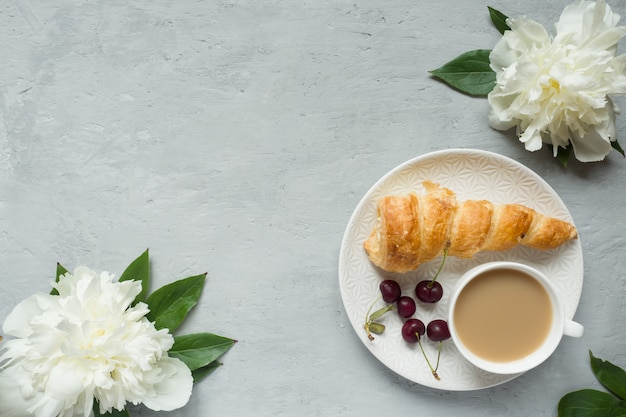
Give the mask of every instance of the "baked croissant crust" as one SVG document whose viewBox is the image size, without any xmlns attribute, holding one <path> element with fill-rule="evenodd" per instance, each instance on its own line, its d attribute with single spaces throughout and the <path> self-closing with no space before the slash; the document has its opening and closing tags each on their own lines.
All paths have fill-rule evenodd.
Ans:
<svg viewBox="0 0 626 417">
<path fill-rule="evenodd" d="M 468 259 L 480 251 L 503 251 L 521 245 L 543 250 L 553 249 L 578 236 L 575 227 L 568 222 L 543 215 L 528 207 L 518 204 L 494 204 L 485 200 L 470 200 L 458 202 L 453 191 L 429 181 L 424 181 L 426 193 L 421 195 L 411 194 L 400 196 L 395 195 L 383 197 L 378 203 L 378 221 L 371 234 L 364 243 L 364 247 L 371 262 L 388 272 L 405 272 L 417 269 L 419 265 L 442 255 L 447 249 L 447 255 Z"/>
</svg>

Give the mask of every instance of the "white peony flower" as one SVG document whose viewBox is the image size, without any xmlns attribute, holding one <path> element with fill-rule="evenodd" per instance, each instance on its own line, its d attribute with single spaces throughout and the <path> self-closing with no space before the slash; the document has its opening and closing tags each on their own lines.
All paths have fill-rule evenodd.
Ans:
<svg viewBox="0 0 626 417">
<path fill-rule="evenodd" d="M 491 67 L 496 73 L 496 85 L 487 97 L 491 106 L 490 125 L 502 131 L 516 126 L 518 135 L 528 151 L 540 150 L 543 143 L 553 144 L 555 157 L 559 147 L 565 148 L 571 143 L 576 158 L 583 162 L 602 161 L 611 149 L 611 141 L 616 141 L 615 111 L 608 94 L 626 94 L 626 55 L 616 56 L 617 44 L 626 33 L 626 27 L 616 26 L 620 17 L 612 12 L 603 0 L 597 2 L 581 1 L 565 7 L 556 26 L 556 35 L 553 39 L 542 25 L 526 18 L 508 19 L 507 23 L 511 29 L 506 31 L 490 54 Z"/>
<path fill-rule="evenodd" d="M 158 330 L 145 317 L 149 310 L 143 302 L 131 307 L 134 298 L 141 290 L 141 283 L 137 281 L 114 282 L 112 276 L 105 272 L 98 274 L 85 267 L 78 267 L 73 274 L 65 274 L 54 286 L 59 295 L 36 294 L 19 303 L 8 316 L 3 325 L 3 334 L 14 337 L 4 343 L 0 365 L 0 417 L 53 417 L 92 416 L 94 400 L 98 400 L 100 413 L 124 409 L 127 402 L 134 404 L 142 403 L 150 409 L 169 411 L 184 406 L 190 398 L 193 383 L 191 373 L 186 365 L 178 359 L 169 357 L 168 350 L 173 346 L 173 337 L 166 329 Z"/>
</svg>

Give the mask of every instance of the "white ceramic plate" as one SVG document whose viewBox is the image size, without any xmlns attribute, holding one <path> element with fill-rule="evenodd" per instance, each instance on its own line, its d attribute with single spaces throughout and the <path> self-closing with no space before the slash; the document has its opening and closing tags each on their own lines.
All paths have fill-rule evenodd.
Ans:
<svg viewBox="0 0 626 417">
<path fill-rule="evenodd" d="M 402 338 L 400 333 L 402 321 L 394 311 L 385 315 L 381 321 L 387 327 L 383 335 L 375 335 L 375 341 L 369 341 L 363 327 L 368 308 L 379 296 L 378 283 L 387 278 L 396 279 L 400 284 L 404 294 L 414 297 L 414 287 L 420 280 L 432 278 L 440 264 L 441 258 L 424 264 L 416 271 L 404 274 L 387 273 L 372 265 L 362 246 L 375 224 L 377 200 L 385 195 L 423 192 L 422 181 L 430 180 L 450 189 L 456 193 L 459 200 L 474 199 L 486 199 L 496 203 L 519 203 L 533 208 L 542 213 L 574 223 L 570 213 L 555 191 L 540 177 L 530 169 L 504 156 L 480 150 L 454 149 L 430 153 L 410 160 L 392 170 L 374 184 L 359 203 L 349 221 L 340 247 L 339 270 L 340 290 L 346 312 L 358 336 L 374 356 L 394 372 L 414 382 L 433 388 L 458 391 L 480 389 L 500 384 L 519 376 L 490 374 L 474 367 L 462 358 L 451 340 L 444 341 L 438 373 L 442 379 L 437 381 L 432 375 L 417 345 L 408 345 Z M 419 302 L 415 316 L 426 323 L 437 318 L 445 319 L 447 314 L 447 300 L 458 278 L 467 270 L 481 263 L 497 260 L 507 260 L 529 264 L 541 270 L 554 280 L 555 285 L 564 302 L 567 318 L 573 318 L 579 301 L 583 283 L 583 259 L 580 241 L 574 240 L 554 250 L 544 252 L 520 246 L 506 252 L 481 252 L 471 259 L 448 258 L 438 280 L 444 288 L 444 297 L 439 303 L 427 305 Z M 431 361 L 436 362 L 437 344 L 423 338 L 423 346 Z M 386 304 L 380 300 L 372 311 Z"/>
</svg>

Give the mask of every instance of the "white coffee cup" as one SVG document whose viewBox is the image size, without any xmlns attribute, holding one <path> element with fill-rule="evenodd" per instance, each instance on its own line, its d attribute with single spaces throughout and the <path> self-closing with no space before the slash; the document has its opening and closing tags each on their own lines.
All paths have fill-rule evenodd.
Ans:
<svg viewBox="0 0 626 417">
<path fill-rule="evenodd" d="M 550 281 L 543 273 L 530 266 L 513 262 L 498 261 L 480 265 L 465 273 L 459 280 L 449 302 L 448 326 L 450 331 L 451 337 L 459 351 L 469 362 L 486 371 L 499 374 L 515 374 L 527 371 L 539 365 L 552 355 L 564 335 L 572 337 L 581 337 L 583 333 L 582 325 L 566 318 L 562 302 Z M 473 289 L 467 290 L 468 285 L 480 277 L 490 276 L 496 280 L 496 274 L 504 275 L 501 279 L 507 274 L 512 277 L 517 277 L 521 280 L 526 280 L 528 285 L 539 288 L 526 277 L 530 277 L 545 290 L 551 308 L 545 309 L 546 315 L 550 315 L 543 324 L 543 330 L 537 336 L 539 345 L 521 356 L 504 360 L 500 358 L 494 360 L 495 356 L 486 355 L 484 351 L 480 352 L 472 351 L 466 344 L 472 345 L 472 349 L 477 350 L 475 342 L 470 343 L 469 328 L 477 334 L 481 333 L 465 322 L 471 323 L 473 314 L 458 314 L 459 323 L 455 319 L 455 311 L 473 312 L 471 303 L 458 307 L 459 295 L 465 294 L 462 303 L 468 303 L 470 291 L 480 294 L 478 285 L 483 285 L 482 289 L 484 293 L 498 287 L 503 281 L 496 282 L 483 280 L 482 284 L 474 284 Z M 493 320 L 504 318 L 508 314 L 514 317 L 519 316 L 506 310 L 507 306 L 499 305 L 499 311 L 493 311 Z M 486 312 L 479 313 L 488 317 L 486 324 L 491 325 L 492 317 Z M 460 330 L 465 336 L 465 342 L 461 338 L 456 324 L 461 324 Z M 497 338 L 500 327 L 496 325 L 492 330 Z M 541 307 L 532 310 L 532 314 L 540 314 Z M 494 349 L 499 348 L 499 340 L 495 338 Z M 487 343 L 488 337 L 477 341 L 481 343 Z M 545 297 L 541 295 L 533 298 L 533 300 L 541 298 L 545 301 Z M 517 303 L 515 299 L 509 304 L 513 305 Z M 546 334 L 545 338 L 541 341 L 542 334 Z M 481 306 L 474 311 L 483 310 Z M 486 305 L 482 302 L 476 306 Z M 514 294 L 522 294 L 523 290 Z M 532 332 L 525 332 L 526 336 Z M 522 277 L 521 272 L 526 278 Z"/>
</svg>

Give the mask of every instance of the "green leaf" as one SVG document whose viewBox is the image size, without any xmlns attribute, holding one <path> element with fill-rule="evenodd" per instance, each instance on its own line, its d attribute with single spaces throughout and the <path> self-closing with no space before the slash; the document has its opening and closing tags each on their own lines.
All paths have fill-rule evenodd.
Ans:
<svg viewBox="0 0 626 417">
<path fill-rule="evenodd" d="M 69 272 L 68 270 L 59 263 L 57 262 L 55 282 L 59 282 L 60 278 L 60 277 Z M 50 295 L 59 295 L 58 291 L 54 288 L 50 291 Z"/>
<path fill-rule="evenodd" d="M 505 22 L 509 17 L 499 11 L 493 8 L 488 6 L 489 13 L 493 24 L 502 35 L 505 31 L 511 29 L 509 25 Z"/>
<path fill-rule="evenodd" d="M 370 324 L 369 322 L 369 330 L 373 333 L 377 334 L 381 334 L 384 333 L 386 327 L 383 324 L 375 322 L 371 322 Z"/>
<path fill-rule="evenodd" d="M 174 338 L 174 344 L 169 352 L 169 356 L 177 358 L 184 362 L 192 372 L 210 364 L 231 348 L 236 342 L 235 340 L 209 333 L 198 333 L 186 335 L 178 336 Z"/>
<path fill-rule="evenodd" d="M 569 145 L 565 148 L 559 146 L 557 150 L 557 158 L 565 168 L 568 166 L 568 161 L 570 157 L 573 148 L 571 144 L 567 144 Z"/>
<path fill-rule="evenodd" d="M 199 382 L 205 378 L 218 368 L 224 364 L 218 361 L 214 361 L 210 363 L 210 364 L 192 371 L 193 382 L 195 383 Z"/>
<path fill-rule="evenodd" d="M 562 397 L 558 405 L 558 417 L 621 417 L 626 416 L 626 401 L 620 400 L 608 393 L 591 389 L 585 389 L 569 393 Z"/>
<path fill-rule="evenodd" d="M 146 300 L 150 310 L 147 316 L 148 320 L 153 321 L 157 329 L 167 328 L 171 333 L 183 322 L 189 312 L 197 303 L 201 294 L 205 282 L 206 274 L 207 273 L 182 279 L 166 285 L 153 292 Z"/>
<path fill-rule="evenodd" d="M 377 319 L 381 317 L 388 312 L 394 309 L 394 304 L 390 304 L 386 306 L 385 306 L 374 312 L 370 315 L 370 321 L 376 320 Z"/>
<path fill-rule="evenodd" d="M 591 366 L 592 370 L 598 381 L 615 395 L 623 400 L 626 399 L 626 373 L 624 370 L 608 361 L 603 360 L 593 356 L 592 352 L 589 351 Z"/>
<path fill-rule="evenodd" d="M 57 263 L 56 274 L 56 282 L 58 282 L 61 276 L 65 275 L 65 274 L 69 273 L 69 271 L 59 263 Z"/>
<path fill-rule="evenodd" d="M 146 250 L 128 266 L 119 278 L 119 282 L 130 280 L 136 280 L 141 282 L 142 290 L 136 297 L 133 303 L 133 305 L 145 299 L 149 285 L 149 252 L 147 248 Z"/>
<path fill-rule="evenodd" d="M 431 74 L 464 93 L 475 96 L 487 96 L 490 91 L 494 88 L 496 80 L 495 72 L 490 67 L 490 63 L 489 58 L 490 50 L 474 50 L 462 54 L 439 68 L 430 71 Z"/>
<path fill-rule="evenodd" d="M 626 157 L 625 151 L 624 150 L 617 141 L 617 140 L 611 142 L 611 146 L 616 150 L 624 157 Z"/>
</svg>

